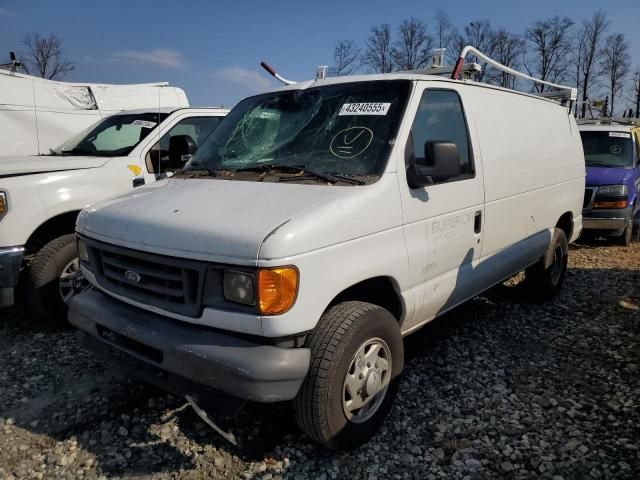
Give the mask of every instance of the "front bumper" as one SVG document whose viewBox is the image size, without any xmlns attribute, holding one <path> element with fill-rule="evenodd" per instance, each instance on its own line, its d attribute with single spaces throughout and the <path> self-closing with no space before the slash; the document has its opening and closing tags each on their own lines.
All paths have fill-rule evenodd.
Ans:
<svg viewBox="0 0 640 480">
<path fill-rule="evenodd" d="M 585 211 L 583 211 L 583 229 L 588 230 L 599 230 L 620 231 L 622 230 L 633 221 L 633 212 L 631 208 L 627 208 L 623 209 L 600 209 Z"/>
<path fill-rule="evenodd" d="M 282 348 L 255 342 L 208 328 L 168 318 L 130 306 L 96 291 L 87 291 L 74 297 L 70 302 L 69 321 L 94 339 L 175 376 L 247 400 L 267 403 L 288 400 L 295 397 L 308 371 L 310 359 L 310 350 L 305 348 Z"/>
<path fill-rule="evenodd" d="M 0 248 L 0 307 L 5 307 L 13 305 L 13 292 L 14 288 L 17 284 L 22 264 L 24 253 L 24 247 L 20 246 L 14 247 L 6 247 Z"/>
</svg>

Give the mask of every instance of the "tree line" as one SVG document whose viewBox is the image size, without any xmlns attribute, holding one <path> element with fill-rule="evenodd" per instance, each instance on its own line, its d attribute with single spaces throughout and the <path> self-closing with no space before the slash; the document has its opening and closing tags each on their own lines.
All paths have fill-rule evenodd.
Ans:
<svg viewBox="0 0 640 480">
<path fill-rule="evenodd" d="M 446 48 L 445 58 L 452 64 L 465 45 L 471 45 L 502 64 L 548 82 L 573 85 L 578 91 L 578 101 L 575 107 L 576 116 L 583 117 L 591 115 L 590 107 L 597 104 L 602 115 L 632 115 L 637 117 L 640 110 L 640 65 L 632 72 L 632 61 L 627 40 L 622 33 L 611 32 L 610 23 L 605 12 L 600 9 L 578 23 L 568 17 L 555 16 L 533 22 L 521 33 L 515 33 L 501 27 L 496 28 L 486 19 L 474 20 L 460 29 L 455 26 L 446 12 L 438 9 L 430 23 L 413 17 L 402 21 L 395 29 L 388 23 L 372 26 L 366 39 L 360 43 L 348 38 L 337 42 L 334 48 L 331 74 L 337 76 L 359 73 L 385 73 L 396 71 L 430 68 L 431 54 L 434 48 Z M 471 55 L 466 61 L 478 62 L 483 68 L 475 80 L 515 89 L 518 82 L 513 76 L 489 67 Z M 541 94 L 548 88 L 544 85 L 534 83 L 533 90 Z"/>
</svg>

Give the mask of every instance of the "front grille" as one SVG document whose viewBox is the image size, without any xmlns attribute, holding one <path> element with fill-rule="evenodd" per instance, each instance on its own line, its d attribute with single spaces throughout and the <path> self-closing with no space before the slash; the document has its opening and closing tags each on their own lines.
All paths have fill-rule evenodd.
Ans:
<svg viewBox="0 0 640 480">
<path fill-rule="evenodd" d="M 585 209 L 589 207 L 593 198 L 595 192 L 595 188 L 586 188 L 584 194 L 583 207 L 581 208 Z"/>
<path fill-rule="evenodd" d="M 189 316 L 198 316 L 202 310 L 201 299 L 206 267 L 206 263 L 137 251 L 93 241 L 87 241 L 92 259 L 93 270 L 101 286 L 109 291 L 142 303 L 158 307 L 165 310 Z"/>
</svg>

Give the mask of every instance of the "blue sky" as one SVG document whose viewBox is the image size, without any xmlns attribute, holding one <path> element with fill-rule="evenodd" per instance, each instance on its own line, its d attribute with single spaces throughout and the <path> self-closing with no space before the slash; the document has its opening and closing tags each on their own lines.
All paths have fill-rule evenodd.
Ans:
<svg viewBox="0 0 640 480">
<path fill-rule="evenodd" d="M 533 21 L 555 15 L 568 16 L 578 22 L 600 7 L 607 11 L 611 23 L 610 32 L 623 32 L 630 41 L 634 67 L 640 67 L 640 0 L 597 1 L 587 0 L 540 0 L 525 2 L 496 0 L 446 1 L 394 0 L 344 1 L 324 0 L 319 2 L 220 0 L 144 1 L 130 0 L 88 1 L 0 0 L 0 59 L 4 59 L 9 50 L 21 51 L 21 40 L 26 32 L 54 33 L 63 39 L 67 56 L 75 62 L 76 68 L 65 80 L 110 83 L 130 83 L 166 80 L 185 89 L 193 105 L 232 105 L 243 97 L 276 85 L 258 66 L 260 60 L 267 60 L 285 76 L 294 79 L 307 79 L 313 77 L 317 64 L 331 64 L 334 44 L 339 40 L 346 39 L 362 42 L 366 39 L 370 26 L 386 22 L 396 27 L 403 18 L 414 16 L 433 26 L 433 14 L 438 8 L 446 11 L 458 28 L 476 19 L 489 19 L 494 27 L 504 27 L 519 34 Z"/>
</svg>

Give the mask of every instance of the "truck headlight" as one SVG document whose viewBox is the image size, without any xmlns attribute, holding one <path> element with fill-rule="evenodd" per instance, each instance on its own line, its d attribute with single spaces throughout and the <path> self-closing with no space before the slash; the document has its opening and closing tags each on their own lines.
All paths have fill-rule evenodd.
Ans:
<svg viewBox="0 0 640 480">
<path fill-rule="evenodd" d="M 223 278 L 223 290 L 224 298 L 229 301 L 246 305 L 256 305 L 255 277 L 252 273 L 229 270 L 225 270 Z"/>
<path fill-rule="evenodd" d="M 89 256 L 86 243 L 82 238 L 77 238 L 77 247 L 78 255 L 81 261 L 88 263 L 90 262 Z"/>
<path fill-rule="evenodd" d="M 627 208 L 628 204 L 627 199 L 628 188 L 627 185 L 606 185 L 597 187 L 596 195 L 593 207 L 595 209 L 620 209 Z"/>
<path fill-rule="evenodd" d="M 599 186 L 597 189 L 597 195 L 610 195 L 627 196 L 628 192 L 628 186 L 623 184 L 624 185 L 609 185 Z"/>
<path fill-rule="evenodd" d="M 9 205 L 8 207 L 8 203 L 7 194 L 4 192 L 0 192 L 0 219 L 1 219 L 5 216 L 8 211 Z"/>
</svg>

